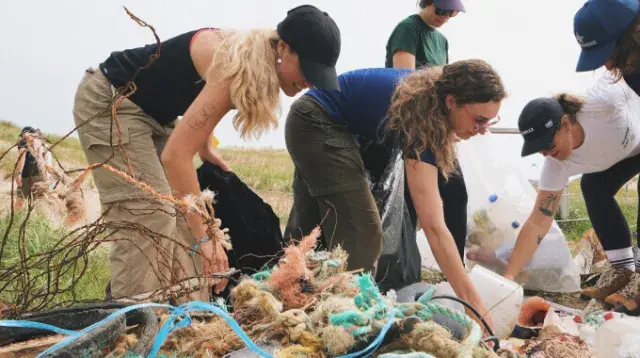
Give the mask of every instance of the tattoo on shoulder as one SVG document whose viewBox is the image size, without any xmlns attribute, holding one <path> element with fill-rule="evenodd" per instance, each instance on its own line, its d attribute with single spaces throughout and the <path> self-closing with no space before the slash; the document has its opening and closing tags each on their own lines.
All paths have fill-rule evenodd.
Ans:
<svg viewBox="0 0 640 358">
<path fill-rule="evenodd" d="M 537 244 L 540 245 L 540 244 L 544 238 L 544 237 L 538 234 L 537 237 Z"/>
<path fill-rule="evenodd" d="M 542 200 L 542 201 L 540 205 L 539 210 L 543 215 L 551 217 L 553 216 L 557 208 L 557 205 L 559 201 L 559 195 L 555 194 L 551 194 Z"/>
</svg>

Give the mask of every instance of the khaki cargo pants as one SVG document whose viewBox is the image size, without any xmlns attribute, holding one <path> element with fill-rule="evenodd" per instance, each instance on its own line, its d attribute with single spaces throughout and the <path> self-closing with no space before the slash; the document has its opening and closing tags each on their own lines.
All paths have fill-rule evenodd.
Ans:
<svg viewBox="0 0 640 358">
<path fill-rule="evenodd" d="M 325 247 L 332 249 L 339 244 L 348 254 L 348 270 L 362 269 L 373 270 L 381 253 L 382 237 L 381 219 L 366 176 L 364 165 L 356 138 L 342 125 L 336 123 L 312 97 L 304 95 L 292 104 L 285 125 L 285 135 L 286 145 L 295 166 L 293 185 L 294 201 L 285 232 L 285 239 L 298 239 L 307 234 L 315 227 L 321 224 L 323 235 L 322 240 Z"/>
<path fill-rule="evenodd" d="M 187 249 L 192 246 L 195 240 L 184 217 L 176 216 L 174 205 L 159 200 L 104 168 L 99 168 L 92 173 L 99 193 L 102 209 L 106 214 L 105 220 L 119 228 L 123 225 L 145 227 L 149 232 L 121 228 L 107 233 L 111 242 L 110 261 L 111 293 L 114 299 L 129 297 L 146 292 L 167 287 L 184 278 L 198 276 L 203 270 L 202 258 L 197 254 L 191 257 Z M 122 153 L 118 146 L 118 129 L 112 119 L 110 104 L 117 95 L 116 91 L 99 69 L 88 69 L 81 81 L 75 96 L 73 112 L 75 123 L 78 127 L 79 139 L 89 164 L 106 162 L 111 166 L 123 172 L 129 172 Z M 126 99 L 118 106 L 117 113 L 122 133 L 121 140 L 132 167 L 134 178 L 147 184 L 161 194 L 170 194 L 171 190 L 160 160 L 160 155 L 172 130 L 159 124 L 134 103 Z M 209 300 L 209 290 L 203 289 L 198 293 L 192 295 L 189 300 Z"/>
</svg>

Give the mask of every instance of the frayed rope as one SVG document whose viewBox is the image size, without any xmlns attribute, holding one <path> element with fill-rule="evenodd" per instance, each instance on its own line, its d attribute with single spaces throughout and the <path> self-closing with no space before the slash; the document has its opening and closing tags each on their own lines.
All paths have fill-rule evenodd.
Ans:
<svg viewBox="0 0 640 358">
<path fill-rule="evenodd" d="M 191 319 L 187 313 L 195 311 L 210 311 L 223 318 L 246 345 L 249 348 L 261 356 L 267 358 L 273 357 L 264 351 L 252 341 L 233 318 L 222 308 L 205 302 L 193 301 L 176 307 L 164 304 L 145 303 L 128 306 L 113 313 L 104 319 L 89 326 L 79 331 L 72 331 L 45 324 L 30 321 L 12 320 L 0 320 L 0 326 L 8 327 L 31 328 L 41 329 L 67 335 L 68 337 L 39 354 L 37 358 L 44 357 L 72 343 L 82 336 L 122 315 L 135 310 L 148 307 L 169 309 L 171 313 L 158 332 L 153 346 L 147 357 L 155 358 L 167 338 L 173 331 L 191 324 Z M 353 358 L 367 356 L 378 349 L 394 320 L 395 310 L 390 310 L 387 322 L 376 339 L 364 350 L 339 357 L 340 358 Z"/>
</svg>

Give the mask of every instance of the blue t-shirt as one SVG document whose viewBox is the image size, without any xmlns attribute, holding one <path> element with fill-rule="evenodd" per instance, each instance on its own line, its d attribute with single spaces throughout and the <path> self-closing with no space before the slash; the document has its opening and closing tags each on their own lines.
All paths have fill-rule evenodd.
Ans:
<svg viewBox="0 0 640 358">
<path fill-rule="evenodd" d="M 373 140 L 378 139 L 378 129 L 381 123 L 385 118 L 396 86 L 402 77 L 414 71 L 409 69 L 383 68 L 358 69 L 338 75 L 341 91 L 316 88 L 311 89 L 306 93 L 318 101 L 328 113 L 333 121 L 347 125 L 348 130 L 355 135 Z M 436 165 L 435 155 L 427 148 L 420 156 L 421 161 L 434 165 Z"/>
</svg>

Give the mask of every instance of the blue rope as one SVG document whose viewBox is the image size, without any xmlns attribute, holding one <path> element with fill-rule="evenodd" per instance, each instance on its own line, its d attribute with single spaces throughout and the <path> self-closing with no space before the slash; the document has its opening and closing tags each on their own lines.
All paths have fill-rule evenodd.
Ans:
<svg viewBox="0 0 640 358">
<path fill-rule="evenodd" d="M 389 353 L 383 354 L 378 356 L 378 358 L 435 358 L 435 357 L 431 355 L 424 352 L 410 352 L 408 353 Z"/>
<path fill-rule="evenodd" d="M 45 330 L 60 334 L 72 336 L 78 334 L 78 332 L 61 328 L 47 324 L 33 321 L 13 320 L 0 320 L 0 326 L 6 327 L 19 328 L 29 328 Z"/>
<path fill-rule="evenodd" d="M 102 320 L 91 325 L 85 328 L 73 335 L 69 337 L 54 345 L 38 355 L 37 358 L 44 357 L 49 354 L 70 344 L 82 336 L 95 329 L 102 326 L 116 318 L 131 311 L 141 308 L 149 307 L 172 308 L 172 306 L 163 304 L 144 303 L 125 307 L 117 311 L 112 313 L 108 316 Z"/>
<path fill-rule="evenodd" d="M 108 323 L 117 317 L 137 309 L 149 307 L 162 308 L 167 308 L 172 312 L 160 329 L 148 357 L 155 357 L 166 339 L 174 330 L 189 325 L 191 321 L 187 313 L 193 311 L 210 311 L 222 317 L 249 348 L 261 356 L 267 358 L 273 357 L 256 345 L 246 334 L 234 319 L 217 306 L 202 302 L 195 301 L 176 307 L 163 304 L 144 303 L 126 307 L 114 312 L 102 320 L 91 325 L 79 331 L 66 330 L 49 325 L 31 321 L 9 320 L 0 320 L 0 326 L 42 329 L 70 336 L 41 353 L 37 357 L 43 357 L 72 343 L 89 332 Z M 367 357 L 378 349 L 394 321 L 396 311 L 390 310 L 386 324 L 371 344 L 361 351 L 338 357 L 343 358 Z M 182 319 L 175 323 L 180 318 Z"/>
<path fill-rule="evenodd" d="M 269 354 L 256 345 L 224 308 L 204 302 L 194 301 L 176 307 L 164 304 L 145 303 L 129 306 L 112 313 L 104 319 L 89 326 L 79 331 L 73 331 L 62 329 L 49 325 L 31 321 L 5 320 L 0 320 L 0 326 L 11 327 L 21 327 L 43 329 L 70 336 L 40 354 L 38 358 L 45 356 L 72 343 L 80 337 L 122 315 L 134 310 L 147 307 L 166 308 L 170 311 L 169 316 L 159 330 L 152 348 L 147 357 L 153 358 L 156 356 L 169 335 L 176 330 L 191 324 L 191 320 L 188 313 L 194 311 L 210 311 L 224 319 L 249 349 L 266 358 L 272 358 Z M 387 307 L 369 275 L 361 275 L 358 280 L 361 291 L 354 299 L 355 303 L 362 311 L 350 310 L 330 317 L 332 324 L 345 327 L 358 327 L 356 335 L 368 333 L 372 330 L 371 324 L 374 319 L 382 319 L 386 317 L 386 322 L 373 342 L 361 351 L 341 356 L 338 358 L 346 358 L 367 357 L 373 354 L 381 345 L 386 335 L 394 322 L 394 318 L 406 316 L 407 307 Z M 429 302 L 436 289 L 432 289 L 424 293 L 417 302 L 423 306 L 419 313 L 426 316 L 431 316 L 433 310 L 439 308 L 439 305 Z M 461 321 L 466 321 L 458 317 L 452 317 Z"/>
<path fill-rule="evenodd" d="M 379 348 L 383 341 L 386 335 L 394 322 L 395 314 L 396 314 L 395 310 L 390 310 L 387 321 L 374 341 L 367 347 L 361 351 L 338 357 L 339 358 L 345 358 L 368 357 L 373 353 Z"/>
</svg>

